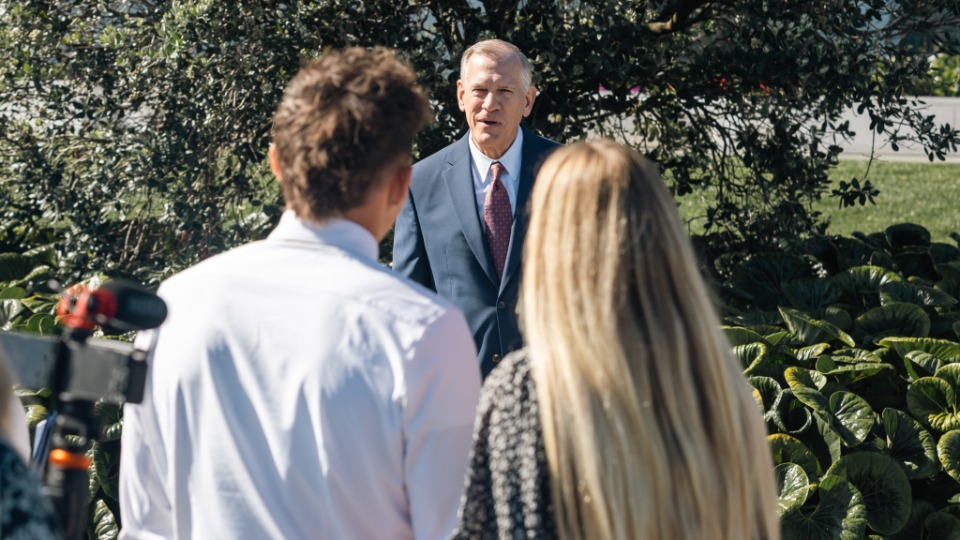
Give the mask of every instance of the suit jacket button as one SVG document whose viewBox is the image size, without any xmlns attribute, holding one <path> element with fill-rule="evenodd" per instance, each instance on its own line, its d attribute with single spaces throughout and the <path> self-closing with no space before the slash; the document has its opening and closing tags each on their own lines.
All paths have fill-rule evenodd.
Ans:
<svg viewBox="0 0 960 540">
<path fill-rule="evenodd" d="M 493 354 L 492 359 L 492 360 L 494 363 L 498 363 L 501 359 L 501 355 L 497 354 Z"/>
<path fill-rule="evenodd" d="M 504 309 L 506 306 L 505 302 L 502 300 L 500 300 L 497 305 L 497 308 L 500 309 Z"/>
</svg>

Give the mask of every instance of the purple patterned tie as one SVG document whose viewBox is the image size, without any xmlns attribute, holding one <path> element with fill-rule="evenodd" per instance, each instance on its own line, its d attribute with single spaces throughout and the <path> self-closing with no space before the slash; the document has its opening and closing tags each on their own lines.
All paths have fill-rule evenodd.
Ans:
<svg viewBox="0 0 960 540">
<path fill-rule="evenodd" d="M 487 192 L 484 204 L 484 215 L 485 227 L 488 244 L 494 259 L 498 277 L 502 279 L 503 272 L 510 241 L 512 222 L 512 210 L 508 193 L 501 180 L 501 175 L 504 167 L 498 162 L 494 162 L 490 167 L 493 177 L 493 181 Z"/>
</svg>

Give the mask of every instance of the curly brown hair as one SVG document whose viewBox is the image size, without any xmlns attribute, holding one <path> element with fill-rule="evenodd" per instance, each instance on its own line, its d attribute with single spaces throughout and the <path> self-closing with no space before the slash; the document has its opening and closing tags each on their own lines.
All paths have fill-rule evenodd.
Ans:
<svg viewBox="0 0 960 540">
<path fill-rule="evenodd" d="M 433 119 L 426 93 L 418 84 L 414 72 L 389 49 L 352 47 L 339 51 L 329 50 L 303 67 L 287 86 L 274 118 L 274 141 L 282 179 L 282 193 L 287 204 L 299 217 L 318 222 L 341 214 L 364 203 L 382 168 L 411 151 L 415 135 Z"/>
</svg>

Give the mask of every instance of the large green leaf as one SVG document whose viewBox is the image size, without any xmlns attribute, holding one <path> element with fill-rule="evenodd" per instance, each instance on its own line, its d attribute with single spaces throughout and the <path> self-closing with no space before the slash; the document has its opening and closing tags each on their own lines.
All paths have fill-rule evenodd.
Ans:
<svg viewBox="0 0 960 540">
<path fill-rule="evenodd" d="M 903 276 L 909 276 L 909 280 L 922 279 L 932 282 L 940 278 L 934 260 L 926 249 L 911 249 L 903 252 L 894 254 L 893 257 L 897 268 Z"/>
<path fill-rule="evenodd" d="M 103 427 L 102 430 L 102 435 L 99 440 L 102 442 L 119 440 L 122 428 L 122 406 L 113 402 L 101 400 L 95 403 L 94 408 L 95 413 Z"/>
<path fill-rule="evenodd" d="M 828 306 L 822 316 L 822 320 L 832 324 L 845 331 L 849 331 L 853 325 L 853 319 L 848 311 L 838 306 Z"/>
<path fill-rule="evenodd" d="M 812 452 L 799 440 L 789 435 L 777 433 L 768 436 L 768 440 L 775 465 L 779 465 L 787 463 L 792 463 L 802 467 L 807 477 L 817 478 L 821 475 L 822 470 L 818 461 Z"/>
<path fill-rule="evenodd" d="M 765 340 L 768 345 L 782 352 L 786 353 L 788 357 L 793 355 L 791 347 L 796 347 L 801 345 L 791 333 L 785 330 L 778 331 L 765 336 Z"/>
<path fill-rule="evenodd" d="M 836 276 L 836 281 L 845 292 L 850 301 L 862 305 L 874 306 L 879 304 L 879 292 L 881 283 L 892 281 L 901 280 L 900 276 L 893 272 L 878 266 L 865 265 L 851 268 Z"/>
<path fill-rule="evenodd" d="M 810 483 L 807 476 L 802 467 L 794 463 L 785 463 L 774 467 L 774 473 L 778 489 L 778 515 L 783 515 L 790 511 L 798 509 L 806 502 L 810 489 Z"/>
<path fill-rule="evenodd" d="M 780 312 L 790 332 L 804 345 L 811 345 L 821 342 L 838 340 L 851 347 L 856 345 L 851 337 L 836 326 L 828 322 L 817 320 L 801 312 L 788 308 L 780 308 Z"/>
<path fill-rule="evenodd" d="M 843 268 L 850 268 L 867 264 L 870 260 L 873 254 L 878 252 L 882 248 L 871 242 L 867 242 L 855 237 L 838 237 L 832 240 L 836 246 L 838 255 L 843 259 Z"/>
<path fill-rule="evenodd" d="M 937 445 L 937 454 L 944 471 L 951 477 L 958 482 L 960 482 L 960 430 L 953 430 L 942 435 Z"/>
<path fill-rule="evenodd" d="M 809 409 L 801 402 L 794 397 L 792 390 L 786 389 L 781 392 L 780 397 L 773 410 L 768 412 L 767 419 L 773 422 L 781 432 L 793 435 L 798 435 L 803 433 L 809 429 L 813 423 L 813 418 Z"/>
<path fill-rule="evenodd" d="M 907 247 L 916 246 L 927 246 L 930 244 L 931 236 L 929 231 L 923 226 L 911 223 L 899 223 L 887 227 L 884 231 L 884 236 L 887 242 L 893 250 L 899 251 Z"/>
<path fill-rule="evenodd" d="M 27 292 L 24 288 L 20 287 L 10 287 L 0 290 L 0 300 L 21 300 L 27 296 Z"/>
<path fill-rule="evenodd" d="M 773 324 L 757 324 L 750 327 L 747 329 L 767 338 L 771 334 L 782 332 L 782 328 Z M 779 312 L 772 312 L 771 318 L 775 319 L 777 324 L 782 324 L 782 319 L 779 314 Z"/>
<path fill-rule="evenodd" d="M 735 268 L 730 280 L 733 292 L 756 302 L 757 307 L 767 309 L 775 307 L 780 303 L 783 295 L 781 285 L 786 282 L 799 278 L 813 276 L 810 264 L 802 258 L 782 253 L 761 253 L 752 257 Z"/>
<path fill-rule="evenodd" d="M 782 292 L 792 307 L 805 312 L 818 312 L 825 309 L 839 299 L 841 295 L 841 289 L 830 279 L 809 277 L 793 280 L 782 284 Z"/>
<path fill-rule="evenodd" d="M 835 476 L 830 476 L 824 478 L 816 487 L 816 498 L 807 497 L 808 503 L 799 508 L 790 509 L 781 515 L 782 540 L 858 540 L 863 538 L 867 523 L 865 502 L 857 488 L 845 479 Z M 818 501 L 814 504 L 808 504 L 812 500 Z"/>
<path fill-rule="evenodd" d="M 944 432 L 960 428 L 960 415 L 957 414 L 955 389 L 945 380 L 938 377 L 926 377 L 916 381 L 909 386 L 906 397 L 907 404 L 911 414 L 925 425 L 930 426 L 940 432 Z"/>
<path fill-rule="evenodd" d="M 850 392 L 839 391 L 832 394 L 829 399 L 829 407 L 834 419 L 833 425 L 846 446 L 853 447 L 864 441 L 874 425 L 874 414 L 868 402 L 859 396 Z"/>
<path fill-rule="evenodd" d="M 924 500 L 914 499 L 910 517 L 902 529 L 894 535 L 887 537 L 887 540 L 960 540 L 960 519 L 946 512 L 937 512 L 931 504 Z"/>
<path fill-rule="evenodd" d="M 116 490 L 119 470 L 118 455 L 113 447 L 108 443 L 94 442 L 91 448 L 93 459 L 96 466 L 94 471 L 91 472 L 91 476 L 95 477 L 104 493 L 108 496 L 115 499 L 119 496 Z"/>
<path fill-rule="evenodd" d="M 926 352 L 944 361 L 950 362 L 960 360 L 960 344 L 954 341 L 931 338 L 897 337 L 888 337 L 881 340 L 879 345 L 894 349 L 900 354 L 901 358 L 905 357 L 908 352 L 916 350 Z"/>
<path fill-rule="evenodd" d="M 817 370 L 826 375 L 836 376 L 845 375 L 851 376 L 849 381 L 844 381 L 850 382 L 874 375 L 883 371 L 892 371 L 893 367 L 887 364 L 875 362 L 841 363 L 837 361 L 844 357 L 835 357 L 831 355 L 823 355 L 817 361 L 816 366 Z"/>
<path fill-rule="evenodd" d="M 54 333 L 56 328 L 56 319 L 51 315 L 44 313 L 35 313 L 29 317 L 22 327 L 26 331 L 43 335 L 50 335 Z"/>
<path fill-rule="evenodd" d="M 782 389 L 777 381 L 769 377 L 756 376 L 754 377 L 749 377 L 748 380 L 755 390 L 756 394 L 759 398 L 758 403 L 763 411 L 769 411 L 774 408 L 781 398 L 782 394 Z"/>
<path fill-rule="evenodd" d="M 923 538 L 942 540 L 960 540 L 960 519 L 948 513 L 940 511 L 932 513 L 925 518 L 924 523 Z"/>
<path fill-rule="evenodd" d="M 0 300 L 0 329 L 4 330 L 9 329 L 15 319 L 25 308 L 20 300 L 10 300 Z"/>
<path fill-rule="evenodd" d="M 811 361 L 818 357 L 829 349 L 830 345 L 826 343 L 820 343 L 800 348 L 795 351 L 796 356 L 799 361 L 806 362 Z"/>
<path fill-rule="evenodd" d="M 828 415 L 828 399 L 819 391 L 826 383 L 826 378 L 819 372 L 802 368 L 794 367 L 789 367 L 784 372 L 784 377 L 797 399 L 815 411 L 819 412 L 824 415 Z"/>
<path fill-rule="evenodd" d="M 919 350 L 915 350 L 907 353 L 904 357 L 904 362 L 905 368 L 912 380 L 917 380 L 921 378 L 933 376 L 939 369 L 947 363 L 928 353 Z"/>
<path fill-rule="evenodd" d="M 731 346 L 744 345 L 763 341 L 763 336 L 750 329 L 738 326 L 723 326 L 723 330 Z"/>
<path fill-rule="evenodd" d="M 861 363 L 882 363 L 883 361 L 876 353 L 864 349 L 854 348 L 845 348 L 835 350 L 830 356 L 838 363 L 858 364 Z"/>
<path fill-rule="evenodd" d="M 960 249 L 953 245 L 941 242 L 932 242 L 929 247 L 929 253 L 936 263 L 942 263 L 960 260 Z"/>
<path fill-rule="evenodd" d="M 893 302 L 872 309 L 857 318 L 855 322 L 855 327 L 857 331 L 867 336 L 870 341 L 876 342 L 882 338 L 891 336 L 914 337 L 928 337 L 930 329 L 930 318 L 922 308 L 914 304 L 897 302 Z"/>
<path fill-rule="evenodd" d="M 92 517 L 94 530 L 92 531 L 95 536 L 96 540 L 113 540 L 119 537 L 119 528 L 115 517 L 103 499 L 98 499 L 93 504 L 93 513 Z"/>
<path fill-rule="evenodd" d="M 955 391 L 960 390 L 960 363 L 951 363 L 943 366 L 938 369 L 935 374 L 936 377 L 946 380 Z"/>
<path fill-rule="evenodd" d="M 891 457 L 902 467 L 909 479 L 924 478 L 932 476 L 941 470 L 935 439 L 919 423 L 904 412 L 890 408 L 883 410 L 882 416 L 888 452 Z"/>
<path fill-rule="evenodd" d="M 757 342 L 743 345 L 738 345 L 733 347 L 733 354 L 738 359 L 745 375 L 751 375 L 755 370 L 769 361 L 768 348 L 764 343 Z"/>
<path fill-rule="evenodd" d="M 957 303 L 957 299 L 936 288 L 919 285 L 904 281 L 893 281 L 880 285 L 880 299 L 882 306 L 894 303 L 909 303 L 926 307 L 950 306 Z"/>
<path fill-rule="evenodd" d="M 871 528 L 881 534 L 893 534 L 900 530 L 906 522 L 910 515 L 912 496 L 910 485 L 906 474 L 897 463 L 887 456 L 873 452 L 855 452 L 841 457 L 827 472 L 826 476 L 837 476 L 845 479 L 854 485 L 862 496 L 865 503 L 868 523 Z"/>
</svg>

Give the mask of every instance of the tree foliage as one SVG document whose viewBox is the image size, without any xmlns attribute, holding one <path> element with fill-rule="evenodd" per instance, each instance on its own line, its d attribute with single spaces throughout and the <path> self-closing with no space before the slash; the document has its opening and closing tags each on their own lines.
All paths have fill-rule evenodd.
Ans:
<svg viewBox="0 0 960 540">
<path fill-rule="evenodd" d="M 271 117 L 284 85 L 302 62 L 327 47 L 382 45 L 397 48 L 413 64 L 435 101 L 437 120 L 417 143 L 420 154 L 434 151 L 458 137 L 466 127 L 453 95 L 461 51 L 480 38 L 501 37 L 516 43 L 533 60 L 540 94 L 528 124 L 561 142 L 604 134 L 632 143 L 663 166 L 677 195 L 705 191 L 712 199 L 705 218 L 712 239 L 757 249 L 823 226 L 810 204 L 828 190 L 827 171 L 842 150 L 834 143 L 851 133 L 839 114 L 857 103 L 877 134 L 892 141 L 917 139 L 933 160 L 957 149 L 958 133 L 955 127 L 936 125 L 905 92 L 930 78 L 930 54 L 956 47 L 960 7 L 952 0 L 864 0 L 707 2 L 703 0 L 523 0 L 299 1 L 127 0 L 1 0 L 0 5 L 0 201 L 0 251 L 21 251 L 40 245 L 55 244 L 68 274 L 126 273 L 151 283 L 208 255 L 262 235 L 280 213 L 279 192 L 265 165 Z"/>
</svg>

